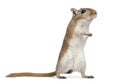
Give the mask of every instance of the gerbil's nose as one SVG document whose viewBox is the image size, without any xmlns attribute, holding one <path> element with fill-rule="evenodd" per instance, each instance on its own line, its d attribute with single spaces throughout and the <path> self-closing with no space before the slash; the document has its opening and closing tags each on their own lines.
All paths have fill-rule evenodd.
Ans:
<svg viewBox="0 0 120 81">
<path fill-rule="evenodd" d="M 96 11 L 93 13 L 97 15 L 97 12 Z"/>
</svg>

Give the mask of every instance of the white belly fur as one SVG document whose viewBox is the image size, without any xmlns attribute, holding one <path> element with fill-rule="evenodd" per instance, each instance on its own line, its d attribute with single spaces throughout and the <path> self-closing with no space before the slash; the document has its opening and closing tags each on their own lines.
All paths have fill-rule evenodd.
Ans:
<svg viewBox="0 0 120 81">
<path fill-rule="evenodd" d="M 66 53 L 62 59 L 61 58 L 59 69 L 60 73 L 65 73 L 71 69 L 71 70 L 76 71 L 80 71 L 85 69 L 85 65 L 87 65 L 85 63 L 84 50 L 83 51 L 84 47 L 87 37 L 85 36 L 81 36 L 79 37 L 73 37 L 75 38 L 71 39 L 69 45 L 70 43 L 70 45 Z"/>
</svg>

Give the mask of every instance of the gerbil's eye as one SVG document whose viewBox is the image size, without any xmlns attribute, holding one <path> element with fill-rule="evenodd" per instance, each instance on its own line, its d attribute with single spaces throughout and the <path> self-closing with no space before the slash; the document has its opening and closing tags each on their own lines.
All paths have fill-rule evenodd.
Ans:
<svg viewBox="0 0 120 81">
<path fill-rule="evenodd" d="M 81 14 L 83 14 L 87 11 L 83 9 L 82 11 L 81 9 Z"/>
</svg>

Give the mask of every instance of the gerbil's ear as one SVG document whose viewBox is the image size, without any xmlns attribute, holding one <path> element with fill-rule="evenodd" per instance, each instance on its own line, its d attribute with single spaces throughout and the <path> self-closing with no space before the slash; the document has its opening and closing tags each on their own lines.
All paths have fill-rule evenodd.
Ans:
<svg viewBox="0 0 120 81">
<path fill-rule="evenodd" d="M 78 10 L 74 8 L 71 8 L 71 10 L 74 16 L 78 14 Z"/>
</svg>

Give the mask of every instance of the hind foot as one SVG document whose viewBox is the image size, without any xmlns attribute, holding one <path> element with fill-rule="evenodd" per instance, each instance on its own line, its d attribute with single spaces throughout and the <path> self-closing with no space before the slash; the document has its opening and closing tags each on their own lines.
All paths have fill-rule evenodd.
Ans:
<svg viewBox="0 0 120 81">
<path fill-rule="evenodd" d="M 57 77 L 60 79 L 66 79 L 66 77 L 62 76 Z"/>
<path fill-rule="evenodd" d="M 83 78 L 94 78 L 94 76 L 88 76 L 84 75 L 84 76 L 81 77 Z"/>
<path fill-rule="evenodd" d="M 59 75 L 61 74 L 57 74 L 57 78 L 62 79 L 66 79 L 66 77 L 62 76 Z"/>
</svg>

